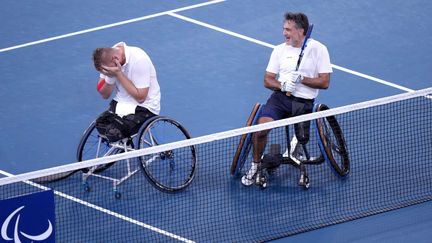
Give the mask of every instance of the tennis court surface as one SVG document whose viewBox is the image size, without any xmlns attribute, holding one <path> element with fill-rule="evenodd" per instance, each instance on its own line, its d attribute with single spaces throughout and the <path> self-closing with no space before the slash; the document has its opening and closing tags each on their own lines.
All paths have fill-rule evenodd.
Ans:
<svg viewBox="0 0 432 243">
<path fill-rule="evenodd" d="M 0 96 L 2 146 L 0 150 L 0 200 L 53 189 L 55 206 L 55 239 L 59 242 L 154 242 L 260 242 L 278 239 L 282 242 L 360 242 L 401 240 L 427 242 L 431 232 L 422 229 L 430 225 L 429 211 L 431 195 L 430 167 L 432 139 L 430 119 L 432 110 L 431 85 L 426 73 L 432 61 L 427 54 L 432 36 L 429 28 L 431 4 L 425 1 L 412 3 L 383 1 L 379 3 L 368 1 L 349 4 L 339 1 L 330 3 L 294 1 L 195 1 L 145 2 L 133 1 L 126 5 L 107 0 L 103 5 L 77 1 L 73 4 L 41 2 L 7 2 L 0 12 L 0 19 L 5 23 L 0 29 L 0 71 L 4 74 Z M 155 64 L 162 92 L 162 114 L 180 122 L 194 138 L 186 140 L 162 132 L 163 146 L 156 146 L 91 161 L 77 163 L 76 151 L 83 132 L 107 105 L 94 90 L 97 74 L 92 68 L 91 55 L 93 49 L 100 46 L 109 46 L 119 41 L 141 47 L 149 54 Z M 317 103 L 326 104 L 332 109 L 274 123 L 268 127 L 258 126 L 243 128 L 253 105 L 258 102 L 263 103 L 271 93 L 262 86 L 262 79 L 272 48 L 283 41 L 281 27 L 283 13 L 288 10 L 305 12 L 315 26 L 312 36 L 328 46 L 334 70 L 329 89 L 321 92 Z M 268 177 L 267 189 L 241 186 L 239 177 L 229 173 L 240 137 L 264 129 L 272 129 L 266 154 L 275 155 L 270 146 L 279 147 L 281 157 L 290 142 L 294 124 L 311 120 L 311 135 L 306 147 L 313 158 L 323 155 L 316 121 L 325 121 L 334 116 L 341 130 L 349 157 L 350 169 L 347 176 L 339 176 L 325 158 L 321 163 L 305 165 L 310 184 L 308 190 L 299 185 L 299 169 L 285 163 Z M 190 183 L 177 192 L 165 192 L 154 180 L 172 188 L 191 174 Z M 2 239 L 8 242 L 14 235 L 13 222 L 18 222 L 16 212 L 2 232 Z M 106 169 L 88 177 L 83 176 L 94 163 L 104 164 L 116 162 Z M 21 230 L 28 234 L 41 234 L 48 226 L 42 222 L 39 228 Z M 132 176 L 117 186 L 108 178 L 120 178 L 136 169 Z M 249 168 L 251 157 L 247 153 L 240 174 Z M 182 173 L 172 180 L 164 166 Z M 419 219 L 419 228 L 412 229 L 412 217 Z M 26 210 L 21 209 L 21 222 L 25 221 Z M 63 179 L 52 182 L 45 181 L 66 175 Z M 418 38 L 406 38 L 406 32 Z M 192 171 L 190 161 L 196 162 Z M 384 227 L 370 227 L 377 223 Z"/>
</svg>

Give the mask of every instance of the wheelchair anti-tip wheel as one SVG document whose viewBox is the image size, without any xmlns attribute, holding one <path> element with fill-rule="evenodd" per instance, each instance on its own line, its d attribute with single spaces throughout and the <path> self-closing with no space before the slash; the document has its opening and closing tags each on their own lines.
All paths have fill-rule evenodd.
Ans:
<svg viewBox="0 0 432 243">
<path fill-rule="evenodd" d="M 152 185 L 158 189 L 165 192 L 175 192 L 185 189 L 193 180 L 195 175 L 197 159 L 195 146 L 188 146 L 165 151 L 154 154 L 145 155 L 140 157 L 140 163 L 147 178 Z M 168 117 L 156 116 L 151 118 L 143 125 L 138 134 L 138 149 L 146 148 L 178 141 L 182 141 L 190 138 L 188 131 L 178 122 Z"/>
</svg>

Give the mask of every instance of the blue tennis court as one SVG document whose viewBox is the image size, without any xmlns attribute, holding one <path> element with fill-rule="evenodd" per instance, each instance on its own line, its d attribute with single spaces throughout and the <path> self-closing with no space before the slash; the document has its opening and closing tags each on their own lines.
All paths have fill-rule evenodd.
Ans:
<svg viewBox="0 0 432 243">
<path fill-rule="evenodd" d="M 108 105 L 108 101 L 101 99 L 95 90 L 98 74 L 93 67 L 91 55 L 95 48 L 124 41 L 129 45 L 141 47 L 149 54 L 156 68 L 162 95 L 160 114 L 175 118 L 187 128 L 193 137 L 211 134 L 244 126 L 253 105 L 257 102 L 265 103 L 271 92 L 263 87 L 263 76 L 273 47 L 283 42 L 282 29 L 282 14 L 287 11 L 304 11 L 315 25 L 313 37 L 328 46 L 333 69 L 330 88 L 320 92 L 319 101 L 333 108 L 425 88 L 432 86 L 427 72 L 432 63 L 431 51 L 432 31 L 430 27 L 432 3 L 425 1 L 372 1 L 350 2 L 237 0 L 203 1 L 196 0 L 150 1 L 131 1 L 126 4 L 109 0 L 102 3 L 77 0 L 73 2 L 29 1 L 7 1 L 0 10 L 0 69 L 3 87 L 0 91 L 0 129 L 2 145 L 0 149 L 0 172 L 17 174 L 76 162 L 76 148 L 84 130 Z M 295 235 L 275 242 L 427 242 L 432 235 L 428 229 L 432 226 L 431 202 L 420 204 Z M 233 194 L 240 189 L 234 185 L 223 189 L 215 189 L 217 195 Z M 125 202 L 112 206 L 121 212 Z M 157 214 L 146 222 L 157 221 Z M 160 203 L 166 196 L 154 201 Z M 155 191 L 150 194 L 161 195 Z"/>
</svg>

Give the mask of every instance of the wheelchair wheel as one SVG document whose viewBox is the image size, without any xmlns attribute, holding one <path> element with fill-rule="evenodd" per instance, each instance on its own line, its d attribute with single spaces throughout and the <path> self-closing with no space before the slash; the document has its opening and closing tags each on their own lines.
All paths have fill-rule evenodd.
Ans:
<svg viewBox="0 0 432 243">
<path fill-rule="evenodd" d="M 247 134 L 243 134 L 240 138 L 240 140 L 235 153 L 233 159 L 230 169 L 230 174 L 235 177 L 240 175 L 248 156 L 250 151 L 252 147 L 252 139 L 253 133 L 249 133 Z M 251 126 L 257 124 L 259 115 L 261 111 L 262 106 L 260 103 L 256 103 L 254 106 L 246 123 L 246 127 Z"/>
<path fill-rule="evenodd" d="M 183 190 L 191 183 L 195 175 L 197 159 L 195 146 L 188 146 L 153 154 L 145 155 L 140 157 L 140 163 L 146 176 L 150 183 L 158 189 L 165 192 L 174 192 Z M 186 129 L 178 122 L 170 118 L 159 116 L 155 116 L 146 121 L 140 130 L 138 137 L 138 144 L 139 148 L 147 148 L 172 142 L 185 140 L 191 138 Z"/>
<path fill-rule="evenodd" d="M 337 120 L 335 116 L 327 116 L 329 117 L 320 118 L 316 120 L 317 124 L 317 128 L 320 142 L 322 146 L 326 156 L 332 168 L 339 176 L 344 177 L 348 175 L 350 171 L 350 163 L 347 149 L 344 137 L 341 129 Z M 316 111 L 322 111 L 330 109 L 324 104 L 320 104 L 316 107 Z"/>
<path fill-rule="evenodd" d="M 84 133 L 80 141 L 79 145 L 77 149 L 77 161 L 83 161 L 87 160 L 106 156 L 116 154 L 123 151 L 119 150 L 121 149 L 114 148 L 110 146 L 108 140 L 100 136 L 96 128 L 96 121 L 93 121 Z M 98 165 L 94 172 L 98 173 L 103 171 L 107 169 L 115 163 L 109 163 L 102 165 Z M 87 174 L 90 168 L 83 168 L 82 171 Z"/>
</svg>

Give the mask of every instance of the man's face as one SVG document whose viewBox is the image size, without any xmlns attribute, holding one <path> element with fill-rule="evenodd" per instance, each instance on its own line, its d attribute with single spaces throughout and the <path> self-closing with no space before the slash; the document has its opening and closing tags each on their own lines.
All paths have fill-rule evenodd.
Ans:
<svg viewBox="0 0 432 243">
<path fill-rule="evenodd" d="M 116 66 L 116 61 L 119 61 L 119 58 L 115 55 L 111 55 L 113 56 L 107 57 L 108 58 L 104 61 L 103 65 L 109 67 L 116 67 L 117 65 Z"/>
<path fill-rule="evenodd" d="M 97 71 L 104 73 L 103 66 L 108 67 L 116 67 L 116 60 L 118 60 L 118 57 L 115 55 L 109 55 L 105 56 L 101 63 L 101 66 L 99 70 Z"/>
<path fill-rule="evenodd" d="M 286 40 L 286 44 L 291 46 L 300 48 L 303 40 L 304 39 L 303 30 L 302 28 L 298 29 L 295 26 L 295 22 L 291 20 L 287 20 L 289 21 L 284 21 L 283 30 L 283 34 Z"/>
</svg>

